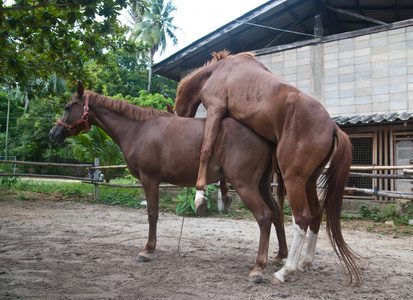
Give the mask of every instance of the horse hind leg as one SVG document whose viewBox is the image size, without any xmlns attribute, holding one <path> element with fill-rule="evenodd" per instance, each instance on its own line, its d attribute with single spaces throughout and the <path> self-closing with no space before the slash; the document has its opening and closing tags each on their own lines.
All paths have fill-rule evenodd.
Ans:
<svg viewBox="0 0 413 300">
<path fill-rule="evenodd" d="M 220 181 L 220 187 L 222 199 L 223 205 L 223 211 L 227 213 L 232 202 L 232 198 L 229 194 L 229 189 L 228 184 L 226 179 L 224 179 Z"/>
<path fill-rule="evenodd" d="M 273 213 L 273 217 L 272 222 L 276 230 L 279 248 L 277 255 L 271 261 L 278 266 L 282 265 L 283 261 L 288 255 L 288 249 L 286 239 L 284 224 L 284 215 L 283 211 L 284 203 L 284 197 L 285 191 L 282 178 L 278 173 L 278 187 L 277 191 L 278 195 L 278 205 L 272 194 L 271 189 L 272 166 L 270 165 L 261 179 L 260 184 L 260 193 L 262 197 L 266 204 Z"/>
<path fill-rule="evenodd" d="M 285 265 L 278 271 L 274 275 L 271 281 L 274 284 L 279 284 L 284 282 L 287 276 L 295 274 L 298 267 L 299 260 L 307 229 L 311 220 L 311 215 L 307 200 L 304 184 L 302 180 L 299 181 L 295 178 L 289 180 L 285 179 L 285 185 L 287 189 L 287 194 L 293 215 L 294 230 L 293 239 Z"/>
<path fill-rule="evenodd" d="M 318 180 L 325 166 L 330 159 L 334 149 L 332 146 L 330 150 L 326 156 L 324 160 L 315 170 L 307 182 L 306 188 L 306 192 L 309 206 L 311 213 L 311 218 L 310 229 L 308 237 L 308 241 L 306 253 L 302 261 L 298 264 L 298 269 L 303 272 L 307 267 L 312 267 L 315 257 L 316 245 L 319 231 L 322 219 L 322 212 L 317 191 L 317 186 Z"/>
<path fill-rule="evenodd" d="M 322 213 L 318 198 L 316 184 L 317 186 L 317 178 L 313 178 L 315 179 L 310 179 L 307 185 L 307 193 L 308 201 L 311 213 L 311 217 L 310 230 L 308 234 L 308 238 L 307 249 L 303 259 L 298 265 L 298 269 L 303 272 L 307 267 L 312 267 L 315 257 L 316 245 L 320 226 L 322 217 Z"/>
</svg>

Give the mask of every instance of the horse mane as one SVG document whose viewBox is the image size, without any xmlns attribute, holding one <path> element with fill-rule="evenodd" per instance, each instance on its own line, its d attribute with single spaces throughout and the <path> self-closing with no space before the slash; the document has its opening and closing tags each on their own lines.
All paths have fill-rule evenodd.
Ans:
<svg viewBox="0 0 413 300">
<path fill-rule="evenodd" d="M 147 108 L 143 108 L 136 105 L 130 104 L 127 100 L 122 100 L 114 99 L 94 93 L 90 91 L 86 91 L 84 92 L 90 95 L 90 100 L 95 101 L 98 106 L 102 107 L 125 116 L 130 119 L 143 121 L 159 117 L 171 117 L 176 115 L 170 113 L 166 111 L 158 110 L 149 107 Z"/>
<path fill-rule="evenodd" d="M 184 84 L 188 81 L 194 76 L 201 71 L 210 66 L 226 58 L 232 57 L 235 56 L 247 56 L 255 59 L 255 55 L 249 52 L 244 52 L 233 55 L 230 54 L 230 51 L 226 50 L 221 50 L 223 51 L 216 52 L 212 52 L 211 55 L 213 57 L 210 61 L 206 62 L 203 66 L 197 69 L 196 69 L 187 75 L 181 80 L 180 85 Z M 178 88 L 179 90 L 179 85 Z"/>
<path fill-rule="evenodd" d="M 177 95 L 175 103 L 177 101 L 190 80 L 194 78 L 197 74 L 199 74 L 204 70 L 214 64 L 227 58 L 235 56 L 244 56 L 249 57 L 255 59 L 255 55 L 249 52 L 243 52 L 235 55 L 231 55 L 229 50 L 222 50 L 222 51 L 216 52 L 212 52 L 211 54 L 213 58 L 209 61 L 205 63 L 202 67 L 196 69 L 184 77 L 180 82 L 177 89 Z"/>
</svg>

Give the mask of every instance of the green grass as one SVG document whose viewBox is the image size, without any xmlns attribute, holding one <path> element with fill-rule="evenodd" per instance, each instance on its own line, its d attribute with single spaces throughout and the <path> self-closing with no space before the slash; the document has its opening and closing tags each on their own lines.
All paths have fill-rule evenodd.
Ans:
<svg viewBox="0 0 413 300">
<path fill-rule="evenodd" d="M 110 205 L 116 205 L 132 207 L 138 207 L 144 199 L 141 195 L 141 189 L 137 188 L 127 188 L 103 186 L 99 186 L 99 201 L 94 201 L 94 188 L 93 184 L 52 180 L 26 180 L 3 177 L 0 181 L 0 188 L 17 192 L 17 200 L 34 201 L 43 199 L 45 195 L 53 195 L 53 199 L 58 200 L 66 200 L 85 201 L 102 203 Z M 361 205 L 358 216 L 347 214 L 342 215 L 342 220 L 371 220 L 382 223 L 386 221 L 392 220 L 396 226 L 408 224 L 408 220 L 413 218 L 413 208 L 412 204 L 403 204 L 407 214 L 403 215 L 396 210 L 396 206 L 393 204 L 381 209 L 374 207 L 369 208 L 365 205 Z M 193 198 L 195 193 L 192 189 L 189 194 L 185 190 L 180 195 L 182 199 L 178 199 L 170 195 L 161 196 L 159 206 L 161 210 L 166 211 L 175 212 L 182 214 L 193 215 L 193 211 L 190 207 L 182 207 L 188 201 L 184 198 L 189 195 Z M 238 206 L 232 205 L 229 212 L 226 216 L 228 218 L 237 218 L 252 217 L 252 215 L 241 202 Z M 131 175 L 125 178 L 112 180 L 111 183 L 122 184 L 132 184 L 136 180 Z M 210 201 L 210 209 L 207 214 L 210 216 L 218 213 L 217 206 L 215 201 Z M 284 207 L 285 216 L 291 216 L 291 207 L 286 203 Z M 12 197 L 4 194 L 0 201 L 11 201 Z M 409 225 L 406 230 L 411 230 Z M 31 192 L 32 194 L 24 193 Z"/>
<path fill-rule="evenodd" d="M 60 198 L 63 200 L 71 200 L 97 202 L 106 204 L 126 206 L 134 207 L 138 206 L 143 199 L 140 196 L 140 189 L 103 186 L 99 186 L 99 201 L 94 201 L 94 185 L 77 182 L 72 182 L 48 180 L 24 180 L 18 179 L 11 184 L 8 181 L 7 184 L 0 182 L 0 187 L 10 190 L 22 192 L 31 192 L 41 194 L 51 194 L 55 195 L 55 198 Z M 29 200 L 27 195 L 20 194 L 18 198 L 20 200 Z M 131 184 L 133 181 L 117 181 L 113 183 Z"/>
</svg>

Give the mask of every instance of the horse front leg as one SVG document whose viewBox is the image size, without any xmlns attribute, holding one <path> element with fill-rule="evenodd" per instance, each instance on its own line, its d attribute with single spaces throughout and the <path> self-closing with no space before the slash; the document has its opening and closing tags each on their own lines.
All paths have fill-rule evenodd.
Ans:
<svg viewBox="0 0 413 300">
<path fill-rule="evenodd" d="M 150 255 L 155 251 L 157 238 L 156 236 L 157 228 L 158 215 L 159 205 L 159 183 L 153 181 L 146 185 L 143 180 L 142 183 L 145 192 L 147 204 L 147 209 L 149 225 L 149 231 L 147 243 L 143 250 L 138 254 L 137 261 L 142 262 L 146 262 L 150 260 Z"/>
<path fill-rule="evenodd" d="M 307 249 L 304 257 L 302 261 L 298 264 L 298 269 L 303 272 L 307 268 L 312 267 L 315 257 L 317 239 L 320 226 L 322 219 L 322 212 L 317 193 L 317 179 L 312 179 L 307 185 L 307 196 L 312 218 L 309 228 Z"/>
<path fill-rule="evenodd" d="M 221 120 L 226 112 L 226 108 L 216 109 L 218 108 L 210 107 L 207 110 L 207 115 L 203 142 L 200 155 L 200 163 L 196 185 L 195 184 L 196 190 L 195 202 L 196 214 L 198 216 L 203 215 L 207 207 L 207 200 L 205 196 L 206 187 L 207 181 L 207 168 L 218 133 Z"/>
<path fill-rule="evenodd" d="M 288 256 L 288 250 L 284 225 L 284 218 L 282 218 L 279 214 L 278 216 L 274 216 L 273 221 L 274 227 L 276 228 L 276 232 L 279 246 L 279 249 L 277 255 L 272 259 L 272 263 L 280 267 L 283 263 L 283 259 L 287 258 Z"/>
</svg>

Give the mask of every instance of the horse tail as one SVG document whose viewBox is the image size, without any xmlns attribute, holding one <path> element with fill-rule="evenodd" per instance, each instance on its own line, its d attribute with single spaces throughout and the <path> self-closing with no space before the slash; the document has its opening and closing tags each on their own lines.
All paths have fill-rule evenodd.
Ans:
<svg viewBox="0 0 413 300">
<path fill-rule="evenodd" d="M 347 272 L 349 279 L 348 285 L 352 285 L 353 281 L 355 286 L 361 284 L 362 280 L 362 276 L 360 267 L 357 262 L 361 257 L 349 247 L 342 236 L 340 220 L 344 190 L 347 184 L 352 160 L 352 146 L 350 140 L 346 134 L 335 124 L 335 129 L 334 136 L 337 141 L 337 145 L 330 162 L 330 165 L 325 174 L 324 182 L 326 187 L 323 205 L 323 211 L 326 215 L 326 227 L 328 236 L 334 250 L 339 258 L 342 265 Z"/>
</svg>

